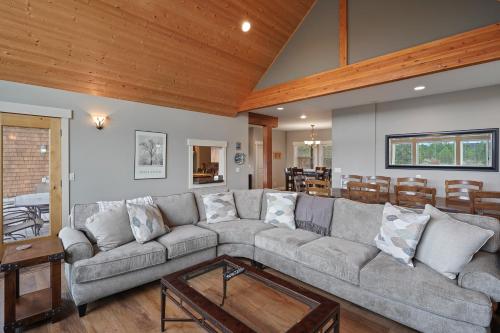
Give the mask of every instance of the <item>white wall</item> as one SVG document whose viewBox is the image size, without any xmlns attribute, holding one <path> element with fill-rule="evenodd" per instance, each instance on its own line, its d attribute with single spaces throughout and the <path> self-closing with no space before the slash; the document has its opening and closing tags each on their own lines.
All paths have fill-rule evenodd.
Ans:
<svg viewBox="0 0 500 333">
<path fill-rule="evenodd" d="M 272 152 L 282 152 L 281 160 L 273 159 L 272 164 L 273 171 L 272 173 L 273 181 L 273 188 L 283 187 L 285 186 L 284 169 L 286 166 L 286 132 L 273 129 L 272 136 Z M 256 178 L 255 173 L 255 142 L 258 141 L 263 142 L 263 129 L 260 127 L 253 127 L 249 127 L 249 148 L 248 161 L 251 171 L 249 172 L 253 174 L 254 183 Z"/>
<path fill-rule="evenodd" d="M 333 127 L 332 131 L 333 143 L 333 168 L 342 168 L 341 173 L 333 173 L 334 186 L 338 188 L 341 174 L 381 175 L 395 178 L 400 177 L 420 175 L 429 179 L 429 186 L 437 188 L 439 197 L 444 195 L 444 179 L 459 179 L 482 180 L 486 190 L 500 190 L 500 176 L 498 172 L 403 169 L 385 169 L 385 135 L 396 134 L 490 128 L 500 128 L 500 85 L 431 96 L 337 110 L 333 111 Z"/>
<path fill-rule="evenodd" d="M 187 138 L 219 140 L 228 141 L 227 158 L 227 183 L 229 188 L 248 188 L 248 165 L 241 166 L 238 174 L 234 163 L 235 143 L 241 141 L 242 148 L 241 152 L 247 153 L 248 141 L 248 119 L 245 114 L 234 118 L 218 116 L 132 102 L 3 81 L 0 81 L 0 100 L 21 103 L 65 108 L 74 110 L 74 118 L 70 120 L 70 170 L 75 173 L 75 181 L 70 183 L 70 204 L 103 200 L 109 200 L 134 197 L 148 194 L 153 195 L 164 195 L 186 191 L 188 186 L 188 153 Z M 158 180 L 134 180 L 134 140 L 135 130 L 143 130 L 164 132 L 168 133 L 167 160 L 167 178 Z M 99 132 L 94 126 L 90 116 L 92 112 L 101 112 L 109 115 L 105 128 Z"/>
</svg>

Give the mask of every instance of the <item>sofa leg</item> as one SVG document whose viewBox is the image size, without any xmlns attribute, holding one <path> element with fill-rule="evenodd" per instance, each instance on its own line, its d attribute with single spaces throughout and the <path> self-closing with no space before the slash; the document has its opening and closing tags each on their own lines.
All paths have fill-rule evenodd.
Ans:
<svg viewBox="0 0 500 333">
<path fill-rule="evenodd" d="M 254 260 L 252 260 L 252 266 L 253 266 L 259 269 L 263 269 L 264 267 L 264 265 Z"/>
<path fill-rule="evenodd" d="M 87 304 L 85 304 L 77 306 L 79 315 L 79 317 L 81 317 L 85 316 L 87 308 Z"/>
</svg>

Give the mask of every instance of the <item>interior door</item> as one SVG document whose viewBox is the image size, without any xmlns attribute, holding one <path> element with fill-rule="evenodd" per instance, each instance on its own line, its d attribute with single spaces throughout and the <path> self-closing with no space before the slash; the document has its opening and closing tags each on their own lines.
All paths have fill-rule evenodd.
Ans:
<svg viewBox="0 0 500 333">
<path fill-rule="evenodd" d="M 2 198 L 0 205 L 2 210 L 0 227 L 0 231 L 2 236 L 0 245 L 2 249 L 4 244 L 12 242 L 31 242 L 37 239 L 57 235 L 61 227 L 61 157 L 60 140 L 61 134 L 59 118 L 0 113 L 0 156 L 1 160 L 0 177 L 1 181 L 0 192 Z"/>
<path fill-rule="evenodd" d="M 255 181 L 254 188 L 263 188 L 263 143 L 261 142 L 256 142 L 255 145 L 255 168 L 256 176 Z"/>
</svg>

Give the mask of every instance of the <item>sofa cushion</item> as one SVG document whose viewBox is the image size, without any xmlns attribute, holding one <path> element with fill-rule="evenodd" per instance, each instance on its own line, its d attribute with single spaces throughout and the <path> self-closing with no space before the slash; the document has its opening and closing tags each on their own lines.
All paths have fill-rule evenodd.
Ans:
<svg viewBox="0 0 500 333">
<path fill-rule="evenodd" d="M 380 253 L 360 271 L 360 287 L 379 295 L 448 318 L 467 322 L 485 327 L 489 326 L 492 314 L 490 298 L 479 292 L 466 289 L 459 287 L 455 281 L 449 279 L 416 260 L 414 262 L 414 268 L 399 263 L 392 257 L 384 253 Z"/>
<path fill-rule="evenodd" d="M 129 214 L 128 216 L 125 206 L 118 207 L 107 209 L 108 210 L 98 212 L 87 219 L 86 227 L 96 241 L 98 246 L 101 251 L 105 251 L 110 250 L 119 246 L 130 242 L 135 239 L 130 226 Z"/>
<path fill-rule="evenodd" d="M 347 199 L 340 198 L 335 200 L 334 207 L 331 236 L 332 236 L 368 245 L 376 246 L 375 242 L 375 238 L 379 231 L 382 221 L 383 205 L 375 204 L 367 204 L 349 200 Z"/>
<path fill-rule="evenodd" d="M 86 227 L 86 222 L 88 218 L 95 214 L 99 212 L 99 207 L 96 202 L 89 204 L 74 204 L 71 210 L 70 221 L 70 226 L 75 229 L 83 232 L 89 239 L 92 243 L 96 243 L 96 239 L 92 235 Z"/>
<path fill-rule="evenodd" d="M 481 249 L 481 250 L 492 253 L 497 253 L 500 249 L 500 221 L 494 217 L 477 215 L 461 213 L 448 213 L 451 217 L 459 221 L 463 222 L 493 231 L 494 234 L 486 243 Z"/>
<path fill-rule="evenodd" d="M 297 258 L 297 251 L 299 247 L 305 244 L 321 237 L 318 234 L 301 229 L 292 230 L 287 228 L 275 228 L 263 231 L 256 234 L 255 239 L 255 247 L 272 252 L 289 259 L 296 260 Z"/>
<path fill-rule="evenodd" d="M 76 283 L 82 283 L 107 278 L 156 265 L 161 264 L 166 262 L 166 252 L 165 247 L 155 241 L 151 241 L 144 244 L 140 244 L 134 241 L 108 251 L 98 253 L 91 258 L 77 261 L 73 267 L 73 281 Z"/>
<path fill-rule="evenodd" d="M 192 225 L 184 225 L 175 227 L 168 233 L 155 240 L 167 248 L 167 258 L 171 259 L 209 248 L 217 246 L 217 235 L 212 231 Z"/>
<path fill-rule="evenodd" d="M 206 194 L 202 196 L 204 207 L 205 207 L 206 219 L 208 223 L 215 223 L 234 220 L 239 218 L 237 214 L 233 193 L 231 192 L 224 192 L 220 193 L 216 193 Z"/>
<path fill-rule="evenodd" d="M 266 216 L 264 222 L 277 226 L 285 226 L 293 230 L 297 229 L 296 228 L 295 221 L 295 208 L 297 196 L 297 193 L 289 192 L 282 192 L 278 193 L 266 193 L 265 198 L 267 202 L 267 209 Z"/>
<path fill-rule="evenodd" d="M 206 228 L 215 232 L 218 234 L 218 244 L 227 244 L 232 243 L 254 245 L 255 240 L 255 236 L 258 232 L 269 229 L 274 228 L 272 225 L 266 224 L 259 220 L 240 219 L 242 220 L 229 221 L 212 224 L 205 222 L 198 223 L 198 227 Z"/>
<path fill-rule="evenodd" d="M 376 247 L 333 237 L 322 237 L 322 238 L 314 240 L 300 247 L 297 253 L 297 259 L 300 263 L 313 269 L 330 275 L 334 277 L 359 286 L 359 272 L 364 265 L 376 256 L 379 251 Z"/>
<path fill-rule="evenodd" d="M 198 223 L 199 217 L 194 194 L 191 192 L 186 193 L 157 197 L 153 197 L 153 201 L 156 203 L 162 214 L 165 223 L 170 226 L 175 226 Z"/>
<path fill-rule="evenodd" d="M 239 217 L 245 219 L 260 219 L 260 213 L 262 201 L 263 193 L 263 189 L 253 189 L 251 190 L 237 190 L 233 191 L 237 212 Z"/>
<path fill-rule="evenodd" d="M 134 204 L 127 201 L 127 209 L 130 220 L 130 224 L 133 235 L 138 243 L 145 243 L 162 235 L 169 231 L 169 228 L 165 225 L 160 211 L 156 204 Z"/>
<path fill-rule="evenodd" d="M 261 206 L 260 219 L 263 220 L 265 219 L 267 211 L 267 205 L 266 194 L 269 193 L 276 193 L 281 192 L 276 190 L 270 189 L 264 189 L 263 192 Z M 283 192 L 285 191 L 280 191 Z"/>
<path fill-rule="evenodd" d="M 482 292 L 491 297 L 492 300 L 496 302 L 500 302 L 500 255 L 479 251 L 474 257 L 471 262 L 468 263 L 460 273 L 458 277 L 458 283 L 461 287 Z"/>
</svg>

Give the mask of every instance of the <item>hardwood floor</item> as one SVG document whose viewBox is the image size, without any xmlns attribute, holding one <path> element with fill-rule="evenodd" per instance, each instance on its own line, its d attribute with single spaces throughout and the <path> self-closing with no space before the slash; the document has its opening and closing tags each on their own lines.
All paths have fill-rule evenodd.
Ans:
<svg viewBox="0 0 500 333">
<path fill-rule="evenodd" d="M 97 332 L 160 332 L 160 286 L 158 281 L 144 285 L 128 291 L 89 304 L 86 316 L 79 318 L 75 307 L 70 297 L 63 277 L 63 298 L 64 310 L 59 321 L 53 324 L 46 322 L 26 329 L 25 331 L 45 333 L 60 332 L 84 333 Z M 261 327 L 265 333 L 287 326 L 294 319 L 286 316 L 298 316 L 304 309 L 279 295 L 273 295 L 270 290 L 253 290 L 247 282 L 243 281 L 230 284 L 229 295 L 225 308 L 229 311 L 243 316 L 249 321 L 258 316 L 273 315 L 276 320 L 276 325 Z M 341 303 L 341 310 L 340 333 L 363 333 L 367 332 L 386 333 L 405 333 L 414 331 L 390 320 L 311 287 L 306 286 Z M 48 266 L 39 266 L 22 272 L 21 279 L 21 294 L 48 286 Z M 208 276 L 194 281 L 197 289 L 204 290 L 211 297 L 220 297 L 220 284 L 215 276 Z M 167 323 L 167 332 L 171 333 L 198 332 L 205 332 L 193 323 Z M 245 292 L 247 296 L 252 297 L 248 302 L 256 302 L 250 307 L 246 307 L 243 312 L 236 302 L 231 303 L 231 296 L 233 292 Z M 167 316 L 173 316 L 184 317 L 183 313 L 171 303 L 167 303 Z M 3 277 L 0 286 L 0 317 L 0 327 L 3 327 Z M 298 284 L 305 285 L 270 269 L 265 270 Z M 264 294 L 267 302 L 261 302 Z M 260 297 L 261 301 L 257 302 Z"/>
</svg>

